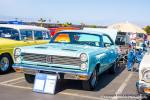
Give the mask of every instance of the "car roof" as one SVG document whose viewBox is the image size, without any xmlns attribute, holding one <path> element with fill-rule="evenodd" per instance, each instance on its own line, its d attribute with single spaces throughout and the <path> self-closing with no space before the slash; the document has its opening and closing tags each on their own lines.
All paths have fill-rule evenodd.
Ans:
<svg viewBox="0 0 150 100">
<path fill-rule="evenodd" d="M 22 25 L 8 24 L 0 24 L 0 27 L 4 27 L 11 28 L 19 30 L 20 29 L 28 29 L 37 30 L 50 31 L 46 28 L 37 26 L 27 25 Z"/>
<path fill-rule="evenodd" d="M 83 30 L 64 30 L 62 31 L 58 31 L 61 32 L 76 32 L 85 33 L 98 35 L 107 35 L 107 34 L 100 32 L 95 31 Z"/>
</svg>

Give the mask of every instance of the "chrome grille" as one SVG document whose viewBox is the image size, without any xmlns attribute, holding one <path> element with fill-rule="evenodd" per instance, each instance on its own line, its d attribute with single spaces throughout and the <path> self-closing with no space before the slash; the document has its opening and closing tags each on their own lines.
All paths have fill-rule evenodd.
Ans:
<svg viewBox="0 0 150 100">
<path fill-rule="evenodd" d="M 46 55 L 38 54 L 26 53 L 22 53 L 23 61 L 28 61 L 42 63 L 52 64 L 56 64 L 69 65 L 80 66 L 81 62 L 80 58 L 72 57 L 59 56 L 51 55 Z"/>
</svg>

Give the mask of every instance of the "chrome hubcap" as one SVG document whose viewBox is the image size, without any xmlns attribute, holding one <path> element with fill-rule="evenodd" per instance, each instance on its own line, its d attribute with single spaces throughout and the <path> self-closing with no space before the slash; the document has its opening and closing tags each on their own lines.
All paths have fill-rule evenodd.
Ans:
<svg viewBox="0 0 150 100">
<path fill-rule="evenodd" d="M 6 71 L 8 69 L 9 65 L 9 59 L 7 57 L 3 57 L 2 59 L 1 57 L 0 64 L 0 68 L 2 71 Z"/>
</svg>

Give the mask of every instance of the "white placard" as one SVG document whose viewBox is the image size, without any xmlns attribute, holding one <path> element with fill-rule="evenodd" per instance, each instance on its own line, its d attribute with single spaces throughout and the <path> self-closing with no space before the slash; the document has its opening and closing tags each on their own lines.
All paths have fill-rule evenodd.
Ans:
<svg viewBox="0 0 150 100">
<path fill-rule="evenodd" d="M 57 75 L 45 74 L 37 73 L 39 74 L 36 74 L 34 86 L 33 91 L 38 92 L 46 93 L 53 94 L 55 93 L 56 84 L 57 80 Z"/>
<path fill-rule="evenodd" d="M 45 84 L 44 93 L 48 93 L 53 94 L 55 93 L 56 84 L 57 80 L 57 75 L 47 75 L 47 78 Z"/>
<path fill-rule="evenodd" d="M 46 78 L 46 74 L 37 73 L 35 79 L 33 90 L 33 91 L 38 92 L 43 92 L 44 87 Z"/>
<path fill-rule="evenodd" d="M 36 90 L 43 91 L 44 87 L 45 80 L 42 80 L 36 79 L 36 81 L 34 85 L 34 89 Z"/>
</svg>

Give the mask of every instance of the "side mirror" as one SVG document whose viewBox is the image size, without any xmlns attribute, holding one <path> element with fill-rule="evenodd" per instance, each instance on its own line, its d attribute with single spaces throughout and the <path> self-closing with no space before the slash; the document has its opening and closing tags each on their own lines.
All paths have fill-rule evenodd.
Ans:
<svg viewBox="0 0 150 100">
<path fill-rule="evenodd" d="M 104 43 L 104 47 L 109 47 L 112 46 L 108 43 Z"/>
</svg>

